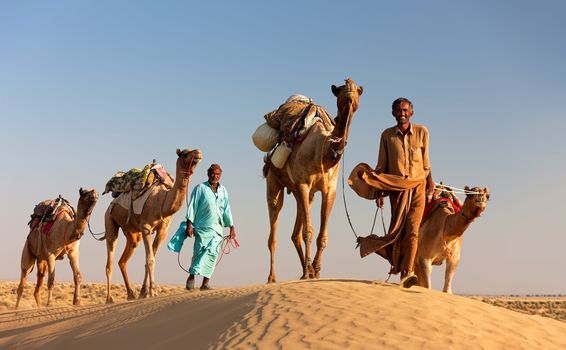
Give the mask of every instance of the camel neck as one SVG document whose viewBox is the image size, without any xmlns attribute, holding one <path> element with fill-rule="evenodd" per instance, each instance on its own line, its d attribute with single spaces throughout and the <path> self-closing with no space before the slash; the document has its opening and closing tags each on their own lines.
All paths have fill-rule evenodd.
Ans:
<svg viewBox="0 0 566 350">
<path fill-rule="evenodd" d="M 180 164 L 177 165 L 176 178 L 173 187 L 169 190 L 165 190 L 166 192 L 161 209 L 161 215 L 164 217 L 172 215 L 177 212 L 181 208 L 186 195 L 187 188 L 190 181 L 190 173 L 181 169 Z"/>
</svg>

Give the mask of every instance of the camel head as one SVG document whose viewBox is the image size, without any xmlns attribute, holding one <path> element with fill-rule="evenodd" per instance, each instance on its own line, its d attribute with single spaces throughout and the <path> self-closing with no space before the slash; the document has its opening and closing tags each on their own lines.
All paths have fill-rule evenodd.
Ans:
<svg viewBox="0 0 566 350">
<path fill-rule="evenodd" d="M 87 212 L 90 213 L 94 207 L 97 201 L 99 196 L 96 190 L 95 189 L 85 190 L 81 187 L 79 190 L 80 197 L 79 200 L 79 206 L 83 205 L 85 209 L 86 207 Z"/>
<path fill-rule="evenodd" d="M 198 149 L 193 150 L 187 149 L 181 150 L 177 148 L 176 152 L 178 156 L 177 165 L 177 170 L 184 173 L 188 176 L 192 175 L 195 169 L 198 164 L 202 159 L 202 152 Z"/>
<path fill-rule="evenodd" d="M 464 188 L 466 192 L 471 192 L 466 194 L 466 198 L 464 202 L 464 207 L 468 207 L 468 209 L 471 213 L 474 218 L 481 216 L 481 214 L 485 209 L 487 205 L 487 201 L 489 200 L 490 196 L 488 188 L 484 188 L 476 187 L 471 188 L 466 185 Z"/>
<path fill-rule="evenodd" d="M 334 131 L 334 136 L 340 138 L 347 139 L 351 120 L 355 112 L 357 111 L 359 103 L 359 98 L 363 92 L 363 87 L 357 85 L 351 78 L 347 78 L 344 85 L 337 87 L 333 84 L 331 88 L 333 94 L 337 97 L 337 106 L 338 110 L 337 117 L 337 126 Z"/>
<path fill-rule="evenodd" d="M 351 78 L 347 78 L 344 85 L 337 87 L 333 84 L 331 88 L 332 92 L 337 98 L 338 116 L 352 114 L 356 112 L 358 108 L 359 102 L 359 96 L 361 96 L 363 92 L 363 86 L 357 86 L 355 82 Z"/>
<path fill-rule="evenodd" d="M 81 187 L 79 190 L 80 197 L 79 199 L 77 209 L 80 216 L 84 215 L 84 220 L 88 220 L 99 197 L 99 195 L 95 189 L 88 189 L 86 190 Z M 74 239 L 79 240 L 85 232 L 81 230 L 76 233 L 78 236 L 74 237 Z"/>
</svg>

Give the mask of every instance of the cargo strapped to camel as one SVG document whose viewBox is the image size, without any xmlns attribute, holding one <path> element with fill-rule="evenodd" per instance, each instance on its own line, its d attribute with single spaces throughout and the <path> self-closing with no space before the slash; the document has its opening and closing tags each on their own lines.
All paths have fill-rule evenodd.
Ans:
<svg viewBox="0 0 566 350">
<path fill-rule="evenodd" d="M 291 152 L 292 146 L 303 141 L 307 135 L 311 127 L 317 122 L 321 122 L 325 129 L 329 133 L 334 129 L 335 123 L 332 116 L 321 106 L 314 104 L 312 100 L 302 95 L 292 95 L 284 104 L 280 105 L 278 109 L 268 113 L 263 117 L 266 121 L 257 128 L 252 137 L 255 146 L 263 152 L 268 152 L 272 162 L 277 168 L 282 168 Z"/>
<path fill-rule="evenodd" d="M 132 191 L 132 200 L 140 196 L 153 185 L 157 183 L 163 184 L 169 189 L 173 187 L 174 180 L 171 176 L 163 167 L 154 160 L 153 162 L 146 165 L 143 169 L 135 168 L 131 169 L 127 172 L 118 171 L 106 184 L 103 195 L 112 191 L 112 197 L 116 198 L 122 193 L 128 192 Z"/>
<path fill-rule="evenodd" d="M 59 214 L 64 212 L 68 212 L 73 219 L 76 215 L 76 212 L 68 200 L 64 199 L 60 194 L 59 197 L 55 199 L 51 200 L 45 200 L 38 203 L 34 208 L 33 212 L 30 216 L 30 221 L 27 223 L 31 230 L 35 229 L 40 223 L 53 223 Z M 43 233 L 46 234 L 49 232 L 51 225 L 43 226 Z"/>
</svg>

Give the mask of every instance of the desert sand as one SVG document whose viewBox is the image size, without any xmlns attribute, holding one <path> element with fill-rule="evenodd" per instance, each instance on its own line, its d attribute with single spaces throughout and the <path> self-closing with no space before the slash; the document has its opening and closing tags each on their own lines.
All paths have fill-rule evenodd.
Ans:
<svg viewBox="0 0 566 350">
<path fill-rule="evenodd" d="M 308 281 L 292 281 L 275 284 L 233 288 L 221 288 L 205 292 L 184 290 L 182 286 L 162 286 L 158 297 L 140 300 L 124 301 L 125 291 L 121 285 L 114 285 L 116 304 L 104 305 L 105 288 L 103 284 L 85 283 L 82 289 L 82 306 L 72 307 L 72 287 L 70 283 L 57 283 L 54 292 L 54 305 L 48 308 L 34 309 L 33 296 L 33 285 L 27 284 L 20 310 L 14 310 L 16 282 L 0 282 L 0 348 L 5 349 L 106 349 L 114 348 L 127 349 L 358 349 L 549 349 L 566 348 L 566 322 L 547 317 L 509 310 L 483 298 L 450 295 L 417 287 L 402 291 L 397 284 L 378 281 L 339 279 L 323 279 Z"/>
</svg>

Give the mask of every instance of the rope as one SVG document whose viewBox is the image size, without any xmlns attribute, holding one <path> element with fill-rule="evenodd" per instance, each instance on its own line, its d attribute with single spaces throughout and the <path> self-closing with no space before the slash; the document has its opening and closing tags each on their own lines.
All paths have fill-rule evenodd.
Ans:
<svg viewBox="0 0 566 350">
<path fill-rule="evenodd" d="M 105 239 L 105 236 L 101 237 L 102 238 L 98 238 L 95 236 L 105 235 L 105 231 L 100 233 L 94 233 L 91 228 L 90 225 L 90 216 L 87 222 L 87 225 L 90 233 L 93 238 L 98 241 L 101 241 Z"/>
<path fill-rule="evenodd" d="M 473 191 L 462 189 L 461 189 L 447 185 L 435 185 L 435 189 L 446 190 L 447 188 L 453 192 L 457 193 L 466 194 L 482 194 L 481 192 Z"/>
<path fill-rule="evenodd" d="M 232 248 L 239 248 L 240 245 L 236 239 L 231 239 L 229 235 L 223 237 L 221 245 L 221 253 L 220 257 L 216 263 L 215 267 L 219 264 L 223 256 L 226 255 L 230 254 Z M 180 250 L 178 253 L 178 264 L 181 269 L 187 273 L 190 274 L 190 272 L 186 269 L 185 269 L 181 263 L 180 258 Z"/>
<path fill-rule="evenodd" d="M 358 237 L 359 237 L 356 232 L 351 221 L 349 213 L 347 206 L 345 195 L 344 174 L 344 164 L 345 152 L 342 156 L 342 179 L 341 183 L 342 189 L 342 194 L 344 206 L 349 225 L 357 241 Z M 378 207 L 377 207 L 374 215 L 373 222 L 370 234 L 373 234 L 374 227 L 376 222 L 377 214 L 380 208 Z M 383 215 L 383 210 L 381 210 L 381 216 L 384 234 L 386 233 Z"/>
<path fill-rule="evenodd" d="M 224 235 L 221 245 L 221 253 L 220 257 L 216 263 L 216 267 L 219 264 L 225 254 L 227 255 L 230 254 L 232 248 L 236 249 L 240 246 L 236 238 L 232 239 L 229 235 L 225 236 Z"/>
<path fill-rule="evenodd" d="M 190 274 L 190 272 L 184 268 L 182 264 L 181 265 L 180 256 L 180 252 L 182 251 L 179 251 L 178 254 L 178 264 L 181 269 L 187 273 Z"/>
<path fill-rule="evenodd" d="M 341 183 L 343 200 L 345 210 L 348 222 L 351 229 L 357 241 L 359 236 L 357 234 L 355 230 L 351 221 L 349 213 L 347 207 L 345 195 L 344 176 L 344 160 L 345 156 L 343 153 L 342 158 L 342 179 Z M 375 224 L 375 219 L 374 222 Z"/>
</svg>

